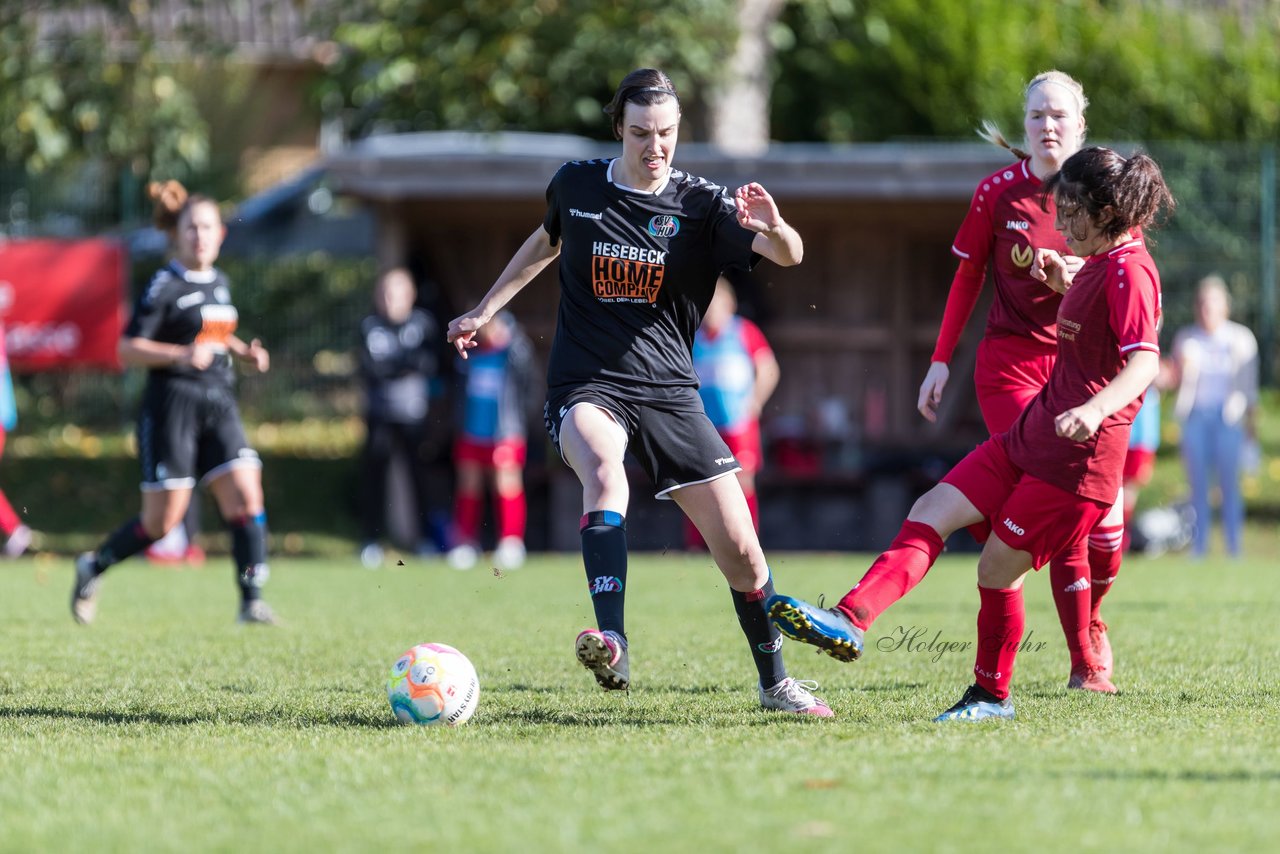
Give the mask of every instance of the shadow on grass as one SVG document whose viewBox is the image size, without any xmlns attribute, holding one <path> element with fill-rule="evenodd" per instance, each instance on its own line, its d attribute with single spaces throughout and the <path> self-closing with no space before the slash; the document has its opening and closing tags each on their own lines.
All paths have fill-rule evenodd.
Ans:
<svg viewBox="0 0 1280 854">
<path fill-rule="evenodd" d="M 536 709 L 517 709 L 486 712 L 480 722 L 486 725 L 527 725 L 590 729 L 628 729 L 643 730 L 666 727 L 680 727 L 695 724 L 700 727 L 711 726 L 727 729 L 734 728 L 784 725 L 820 725 L 820 719 L 805 715 L 770 713 L 757 709 L 744 709 L 738 706 L 727 706 L 723 711 L 711 712 L 701 710 L 695 715 L 676 716 L 656 711 L 650 707 L 630 708 L 620 706 L 612 709 L 580 710 Z"/>
<path fill-rule="evenodd" d="M 0 719 L 31 719 L 74 720 L 111 725 L 144 725 L 178 727 L 212 724 L 227 724 L 301 729 L 319 726 L 376 729 L 395 729 L 403 725 L 380 714 L 375 716 L 356 713 L 298 716 L 276 709 L 198 714 L 170 713 L 161 711 L 75 710 L 35 706 L 16 708 L 0 708 Z"/>
<path fill-rule="evenodd" d="M 1151 781 L 1165 783 L 1177 782 L 1200 783 L 1255 783 L 1280 781 L 1280 770 L 1272 769 L 1257 770 L 1239 769 L 1218 771 L 1204 770 L 1137 769 L 1131 770 L 1112 769 L 1093 771 L 1083 770 L 1076 772 L 1059 772 L 1051 775 L 1058 777 L 1082 777 L 1095 780 L 1142 781 Z"/>
</svg>

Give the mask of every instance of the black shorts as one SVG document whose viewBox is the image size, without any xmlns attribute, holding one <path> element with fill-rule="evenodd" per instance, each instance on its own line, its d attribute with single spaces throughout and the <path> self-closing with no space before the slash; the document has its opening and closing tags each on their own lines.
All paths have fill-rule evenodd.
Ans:
<svg viewBox="0 0 1280 854">
<path fill-rule="evenodd" d="M 259 456 L 247 443 L 236 402 L 231 390 L 197 383 L 170 380 L 151 384 L 145 393 L 137 427 L 137 443 L 142 472 L 142 491 L 157 491 L 193 488 L 199 480 L 207 481 L 235 467 L 246 466 L 261 467 Z"/>
<path fill-rule="evenodd" d="M 544 412 L 544 422 L 557 451 L 563 456 L 559 440 L 561 425 L 568 411 L 578 404 L 594 405 L 608 412 L 625 431 L 628 449 L 657 487 L 656 498 L 671 499 L 670 493 L 680 487 L 707 482 L 738 471 L 741 467 L 706 415 L 699 394 L 692 388 L 660 402 L 644 403 L 623 399 L 602 386 L 583 385 L 553 395 L 547 402 Z"/>
</svg>

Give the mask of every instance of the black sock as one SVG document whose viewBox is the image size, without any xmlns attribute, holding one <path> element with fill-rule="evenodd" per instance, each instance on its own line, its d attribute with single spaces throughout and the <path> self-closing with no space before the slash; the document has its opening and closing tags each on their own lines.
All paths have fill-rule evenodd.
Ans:
<svg viewBox="0 0 1280 854">
<path fill-rule="evenodd" d="M 580 523 L 583 556 L 590 592 L 598 626 L 601 631 L 610 630 L 624 636 L 624 608 L 627 567 L 627 550 L 625 518 L 622 514 L 611 511 L 592 511 L 583 516 Z"/>
<path fill-rule="evenodd" d="M 139 517 L 134 517 L 108 536 L 96 553 L 96 574 L 102 574 L 108 568 L 142 551 L 156 541 L 146 533 Z"/>
<path fill-rule="evenodd" d="M 761 686 L 767 689 L 775 686 L 787 677 L 781 653 L 782 635 L 769 619 L 765 606 L 766 600 L 775 594 L 771 575 L 763 587 L 751 593 L 745 593 L 730 589 L 741 627 L 750 645 L 753 659 L 758 671 Z"/>
<path fill-rule="evenodd" d="M 269 573 L 266 557 L 267 546 L 266 519 L 265 511 L 252 516 L 245 516 L 229 522 L 232 544 L 232 555 L 243 604 L 260 598 L 262 586 L 266 583 Z"/>
</svg>

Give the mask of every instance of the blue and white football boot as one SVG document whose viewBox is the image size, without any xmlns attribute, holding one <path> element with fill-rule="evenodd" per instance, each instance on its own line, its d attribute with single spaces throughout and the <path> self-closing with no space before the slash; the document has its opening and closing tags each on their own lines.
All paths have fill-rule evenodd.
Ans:
<svg viewBox="0 0 1280 854">
<path fill-rule="evenodd" d="M 783 634 L 792 639 L 821 648 L 830 656 L 844 662 L 855 661 L 860 657 L 863 649 L 864 632 L 856 627 L 846 615 L 837 609 L 824 609 L 793 597 L 778 594 L 771 597 L 766 604 L 771 621 Z"/>
<path fill-rule="evenodd" d="M 969 687 L 959 701 L 946 711 L 934 718 L 934 722 L 942 722 L 957 721 L 974 722 L 991 719 L 1014 719 L 1015 713 L 1011 695 L 1002 700 L 977 684 Z"/>
</svg>

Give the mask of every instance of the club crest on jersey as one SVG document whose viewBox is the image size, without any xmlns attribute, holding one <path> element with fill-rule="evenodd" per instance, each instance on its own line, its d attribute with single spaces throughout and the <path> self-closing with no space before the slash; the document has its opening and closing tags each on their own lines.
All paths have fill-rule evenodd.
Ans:
<svg viewBox="0 0 1280 854">
<path fill-rule="evenodd" d="M 1011 250 L 1010 256 L 1013 263 L 1020 268 L 1029 268 L 1034 258 L 1034 251 L 1031 246 L 1027 245 L 1026 246 L 1014 245 Z"/>
<path fill-rule="evenodd" d="M 655 237 L 664 238 L 670 238 L 675 236 L 679 232 L 680 226 L 678 218 L 670 215 L 658 215 L 651 218 L 647 228 L 649 234 Z"/>
</svg>

